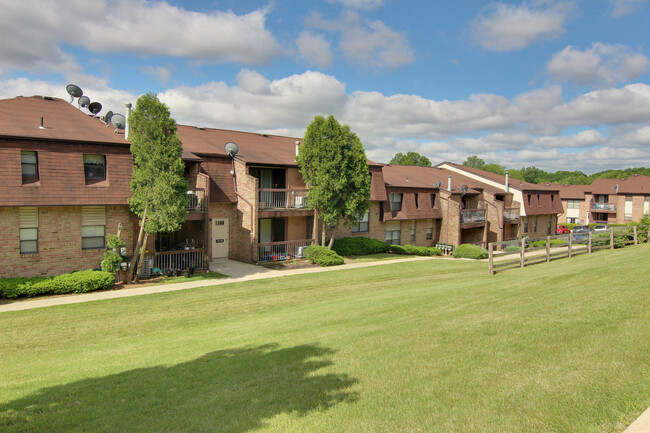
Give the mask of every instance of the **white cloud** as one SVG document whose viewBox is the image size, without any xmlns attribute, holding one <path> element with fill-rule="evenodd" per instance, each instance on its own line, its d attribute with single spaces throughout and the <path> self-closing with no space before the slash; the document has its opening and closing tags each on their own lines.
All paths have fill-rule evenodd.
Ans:
<svg viewBox="0 0 650 433">
<path fill-rule="evenodd" d="M 381 21 L 377 20 L 363 20 L 360 15 L 354 12 L 348 11 L 342 14 L 338 20 L 328 20 L 317 14 L 313 14 L 307 21 L 308 27 L 339 34 L 339 47 L 348 62 L 354 63 L 360 66 L 375 69 L 395 69 L 414 62 L 414 52 L 405 34 L 393 30 Z"/>
<path fill-rule="evenodd" d="M 45 2 L 34 0 L 3 1 L 0 19 L 0 54 L 4 69 L 12 68 L 25 70 L 70 73 L 79 72 L 80 68 L 75 59 L 60 48 L 65 44 L 82 47 L 91 52 L 107 53 L 112 52 L 128 52 L 146 55 L 162 55 L 191 58 L 211 62 L 233 61 L 249 64 L 259 64 L 267 62 L 280 53 L 280 48 L 273 36 L 265 27 L 266 11 L 258 10 L 242 15 L 237 15 L 229 11 L 194 12 L 172 6 L 165 2 L 158 1 L 96 0 L 91 2 L 58 0 Z"/>
<path fill-rule="evenodd" d="M 342 4 L 344 7 L 358 9 L 372 9 L 382 5 L 384 0 L 325 0 L 331 4 Z"/>
<path fill-rule="evenodd" d="M 470 27 L 472 37 L 475 42 L 487 50 L 501 52 L 518 50 L 541 40 L 548 40 L 555 39 L 565 31 L 564 25 L 572 8 L 570 3 L 560 2 L 548 2 L 537 2 L 542 7 L 530 6 L 525 2 L 518 6 L 497 2 L 491 3 L 484 9 L 482 13 L 471 22 Z"/>
<path fill-rule="evenodd" d="M 610 4 L 611 10 L 611 15 L 616 18 L 632 13 L 646 0 L 608 0 Z"/>
<path fill-rule="evenodd" d="M 310 64 L 323 68 L 328 68 L 333 66 L 333 57 L 330 45 L 322 35 L 315 35 L 304 30 L 299 36 L 296 42 L 301 57 Z"/>
<path fill-rule="evenodd" d="M 558 80 L 574 82 L 581 84 L 612 85 L 632 80 L 647 72 L 650 65 L 650 61 L 641 53 L 632 51 L 629 47 L 622 45 L 612 45 L 600 43 L 594 43 L 590 49 L 582 51 L 570 46 L 555 54 L 547 66 L 548 73 Z"/>
<path fill-rule="evenodd" d="M 141 72 L 152 76 L 162 85 L 167 84 L 171 78 L 171 69 L 161 66 L 156 67 L 148 65 L 141 68 Z"/>
</svg>

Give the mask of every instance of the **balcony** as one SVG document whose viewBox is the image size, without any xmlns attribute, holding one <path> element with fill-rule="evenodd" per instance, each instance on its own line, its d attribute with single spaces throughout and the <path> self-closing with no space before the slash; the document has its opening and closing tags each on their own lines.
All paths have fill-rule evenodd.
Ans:
<svg viewBox="0 0 650 433">
<path fill-rule="evenodd" d="M 175 271 L 192 268 L 198 271 L 207 270 L 206 263 L 206 256 L 205 249 L 201 248 L 193 248 L 195 249 L 158 252 L 151 253 L 147 255 L 140 274 L 144 276 L 150 276 L 155 267 L 163 273 L 169 270 Z"/>
<path fill-rule="evenodd" d="M 258 261 L 262 262 L 265 261 L 282 261 L 298 257 L 302 257 L 302 251 L 307 247 L 314 243 L 314 239 L 308 239 L 304 240 L 299 240 L 263 243 L 258 244 Z"/>
<path fill-rule="evenodd" d="M 485 223 L 485 209 L 466 209 L 460 211 L 460 224 L 461 228 L 470 228 L 483 226 Z"/>
<path fill-rule="evenodd" d="M 187 192 L 189 198 L 189 202 L 186 210 L 190 213 L 205 213 L 205 203 L 206 193 L 204 189 L 199 189 L 195 190 L 191 190 Z"/>
<path fill-rule="evenodd" d="M 259 209 L 263 210 L 274 209 L 282 210 L 285 209 L 308 209 L 307 199 L 308 189 L 281 189 L 259 188 Z"/>
<path fill-rule="evenodd" d="M 505 208 L 503 214 L 503 216 L 504 222 L 511 223 L 518 223 L 518 222 L 520 218 L 519 212 L 519 208 Z"/>
<path fill-rule="evenodd" d="M 617 209 L 617 208 L 616 204 L 612 203 L 604 203 L 592 202 L 590 208 L 591 212 L 608 213 L 616 213 Z"/>
</svg>

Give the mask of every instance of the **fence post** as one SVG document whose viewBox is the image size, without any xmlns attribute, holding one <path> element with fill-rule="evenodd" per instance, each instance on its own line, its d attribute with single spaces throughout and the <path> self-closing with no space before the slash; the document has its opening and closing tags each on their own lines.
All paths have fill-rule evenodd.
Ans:
<svg viewBox="0 0 650 433">
<path fill-rule="evenodd" d="M 525 238 L 522 237 L 521 243 L 520 258 L 520 267 L 522 267 L 522 269 L 525 265 Z"/>
<path fill-rule="evenodd" d="M 572 258 L 572 251 L 573 237 L 573 233 L 570 233 L 569 236 L 568 253 L 568 258 Z"/>
<path fill-rule="evenodd" d="M 547 236 L 546 247 L 546 259 L 547 263 L 550 262 L 550 253 L 551 237 L 549 236 Z"/>
<path fill-rule="evenodd" d="M 614 248 L 614 230 L 613 226 L 610 230 L 610 249 L 613 250 Z"/>
<path fill-rule="evenodd" d="M 637 226 L 634 226 L 634 244 L 637 245 L 638 245 L 638 237 Z"/>
<path fill-rule="evenodd" d="M 591 230 L 588 234 L 588 253 L 592 253 L 592 233 Z"/>
<path fill-rule="evenodd" d="M 493 258 L 493 252 L 494 254 L 493 247 L 494 247 L 493 243 L 490 243 L 488 247 L 489 253 L 489 275 L 494 275 Z"/>
</svg>

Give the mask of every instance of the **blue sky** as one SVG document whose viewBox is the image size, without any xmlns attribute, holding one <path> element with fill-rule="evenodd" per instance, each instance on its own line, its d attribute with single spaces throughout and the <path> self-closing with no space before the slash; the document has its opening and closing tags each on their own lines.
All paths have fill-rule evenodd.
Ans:
<svg viewBox="0 0 650 433">
<path fill-rule="evenodd" d="M 461 162 L 471 154 L 513 168 L 533 165 L 548 170 L 596 170 L 650 165 L 650 61 L 649 42 L 650 1 L 634 0 L 426 1 L 422 0 L 222 1 L 76 1 L 0 0 L 3 12 L 0 19 L 0 98 L 39 94 L 66 97 L 65 86 L 69 81 L 80 86 L 91 99 L 101 101 L 107 111 L 124 112 L 124 102 L 134 102 L 140 94 L 153 91 L 168 105 L 178 122 L 192 125 L 300 136 L 316 114 L 333 114 L 360 135 L 370 159 L 387 163 L 396 152 L 419 151 L 436 163 L 446 160 Z"/>
</svg>

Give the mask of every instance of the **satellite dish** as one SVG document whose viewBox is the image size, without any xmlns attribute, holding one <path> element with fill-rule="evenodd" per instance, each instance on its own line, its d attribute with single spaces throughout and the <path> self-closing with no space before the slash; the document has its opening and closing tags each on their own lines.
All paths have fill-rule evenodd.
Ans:
<svg viewBox="0 0 650 433">
<path fill-rule="evenodd" d="M 97 102 L 93 102 L 88 105 L 88 109 L 92 114 L 93 112 L 93 117 L 94 117 L 101 111 L 102 107 L 101 103 Z"/>
<path fill-rule="evenodd" d="M 434 185 L 435 188 L 440 189 L 441 185 L 441 182 L 440 181 L 436 181 Z"/>
<path fill-rule="evenodd" d="M 89 97 L 85 96 L 81 96 L 80 98 L 79 96 L 78 103 L 79 107 L 82 108 L 88 107 L 91 102 Z"/>
<path fill-rule="evenodd" d="M 72 103 L 74 99 L 83 96 L 83 92 L 81 88 L 73 84 L 69 84 L 65 87 L 67 92 L 71 97 L 70 103 L 71 102 Z"/>
<path fill-rule="evenodd" d="M 103 119 L 107 126 L 110 125 L 112 116 L 113 116 L 113 112 L 112 111 L 108 111 L 105 115 Z"/>
<path fill-rule="evenodd" d="M 238 154 L 239 150 L 239 149 L 238 145 L 232 142 L 229 142 L 225 144 L 225 151 L 233 158 Z"/>
<path fill-rule="evenodd" d="M 460 188 L 459 188 L 463 196 L 464 195 L 465 195 L 468 190 L 468 186 L 466 185 L 461 185 Z"/>
<path fill-rule="evenodd" d="M 126 120 L 125 116 L 121 114 L 117 113 L 114 113 L 111 118 L 111 122 L 115 127 L 116 128 L 114 132 L 116 132 L 125 128 Z"/>
</svg>

